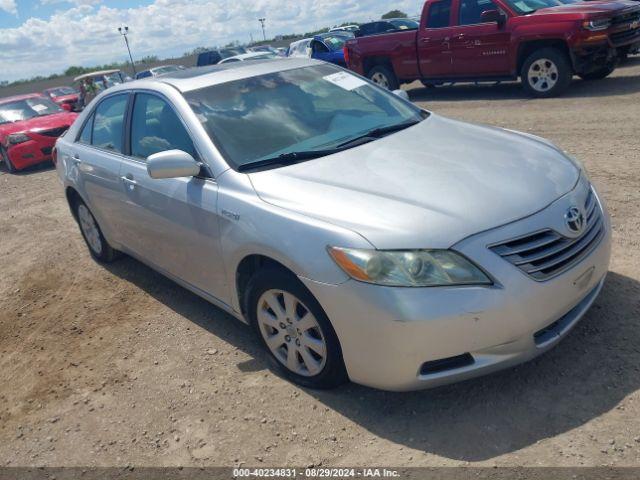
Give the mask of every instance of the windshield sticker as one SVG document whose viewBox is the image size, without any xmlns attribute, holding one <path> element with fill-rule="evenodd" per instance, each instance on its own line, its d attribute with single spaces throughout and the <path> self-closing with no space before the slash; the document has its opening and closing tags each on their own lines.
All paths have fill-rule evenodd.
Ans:
<svg viewBox="0 0 640 480">
<path fill-rule="evenodd" d="M 338 86 L 339 87 L 350 91 L 367 84 L 365 81 L 357 77 L 346 72 L 339 72 L 337 73 L 328 75 L 323 77 L 323 79 Z"/>
<path fill-rule="evenodd" d="M 39 113 L 45 110 L 47 110 L 47 106 L 46 105 L 38 104 L 34 104 L 33 106 L 32 104 L 32 109 Z"/>
</svg>

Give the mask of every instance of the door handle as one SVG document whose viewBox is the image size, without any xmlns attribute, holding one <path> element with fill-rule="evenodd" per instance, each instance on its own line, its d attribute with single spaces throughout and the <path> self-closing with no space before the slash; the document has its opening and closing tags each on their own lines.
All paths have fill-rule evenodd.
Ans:
<svg viewBox="0 0 640 480">
<path fill-rule="evenodd" d="M 464 34 L 460 33 L 462 34 L 458 34 L 454 37 L 458 40 L 463 40 L 465 38 L 465 34 Z"/>
<path fill-rule="evenodd" d="M 82 161 L 79 156 L 80 155 L 76 153 L 72 155 L 72 160 L 76 165 L 82 163 Z"/>
<path fill-rule="evenodd" d="M 125 175 L 127 176 L 122 176 L 121 179 L 129 188 L 131 190 L 133 190 L 137 184 L 138 183 L 134 180 L 133 175 L 129 174 Z"/>
<path fill-rule="evenodd" d="M 428 43 L 430 42 L 430 38 L 428 37 L 424 37 L 420 39 L 420 42 L 423 43 Z"/>
</svg>

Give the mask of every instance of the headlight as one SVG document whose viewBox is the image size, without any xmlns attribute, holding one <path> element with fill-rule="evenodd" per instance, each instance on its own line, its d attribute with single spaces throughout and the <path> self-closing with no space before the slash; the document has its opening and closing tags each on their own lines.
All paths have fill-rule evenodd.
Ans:
<svg viewBox="0 0 640 480">
<path fill-rule="evenodd" d="M 593 31 L 598 31 L 605 30 L 609 27 L 611 23 L 611 19 L 607 18 L 600 19 L 590 20 L 583 22 L 583 27 L 588 30 Z"/>
<path fill-rule="evenodd" d="M 403 251 L 391 250 L 372 250 L 329 247 L 328 251 L 334 260 L 348 275 L 357 280 L 380 285 L 393 286 L 416 287 L 451 285 L 486 284 L 492 284 L 491 280 L 477 267 L 459 254 L 449 250 L 407 250 Z"/>
<path fill-rule="evenodd" d="M 12 134 L 8 135 L 7 139 L 7 143 L 10 145 L 14 145 L 26 142 L 30 140 L 30 136 L 29 138 L 25 133 L 15 133 L 17 134 Z"/>
</svg>

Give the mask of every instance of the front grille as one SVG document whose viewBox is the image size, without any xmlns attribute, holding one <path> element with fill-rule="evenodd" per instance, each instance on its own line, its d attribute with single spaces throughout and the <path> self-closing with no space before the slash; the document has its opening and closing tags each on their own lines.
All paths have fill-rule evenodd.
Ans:
<svg viewBox="0 0 640 480">
<path fill-rule="evenodd" d="M 613 44 L 616 45 L 624 43 L 633 40 L 636 36 L 639 41 L 640 39 L 640 28 L 635 28 L 637 29 L 623 31 L 621 32 L 611 34 L 610 38 Z"/>
<path fill-rule="evenodd" d="M 566 238 L 553 230 L 548 229 L 490 246 L 491 250 L 520 269 L 529 276 L 538 281 L 546 280 L 567 270 L 587 256 L 597 245 L 604 235 L 604 225 L 603 216 L 593 191 L 590 190 L 585 204 L 586 222 L 583 233 L 578 238 Z"/>
<path fill-rule="evenodd" d="M 612 20 L 612 24 L 614 26 L 626 23 L 630 24 L 636 21 L 640 20 L 640 10 L 634 10 L 636 11 L 629 12 L 621 15 L 615 16 Z"/>
<path fill-rule="evenodd" d="M 69 127 L 67 126 L 63 126 L 65 127 L 60 127 L 53 129 L 36 132 L 39 134 L 44 136 L 53 137 L 57 138 L 64 134 Z"/>
</svg>

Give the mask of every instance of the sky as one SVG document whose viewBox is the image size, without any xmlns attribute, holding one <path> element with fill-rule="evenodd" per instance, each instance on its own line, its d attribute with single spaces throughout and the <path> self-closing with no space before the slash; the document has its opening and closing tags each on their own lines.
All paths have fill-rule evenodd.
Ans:
<svg viewBox="0 0 640 480">
<path fill-rule="evenodd" d="M 399 9 L 412 15 L 420 12 L 422 0 L 300 0 L 0 0 L 0 79 L 9 81 L 62 72 L 70 65 L 93 66 L 127 59 L 127 52 L 117 28 L 126 24 L 130 29 L 129 39 L 134 59 L 152 55 L 162 58 L 180 55 L 197 47 L 220 45 L 237 40 L 243 43 L 263 37 L 258 18 L 266 18 L 265 26 L 268 38 L 282 33 L 300 33 L 348 21 L 365 21 L 375 19 L 390 9 Z"/>
</svg>

